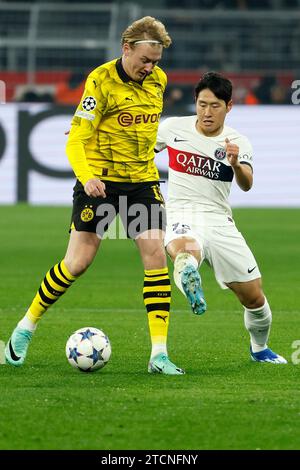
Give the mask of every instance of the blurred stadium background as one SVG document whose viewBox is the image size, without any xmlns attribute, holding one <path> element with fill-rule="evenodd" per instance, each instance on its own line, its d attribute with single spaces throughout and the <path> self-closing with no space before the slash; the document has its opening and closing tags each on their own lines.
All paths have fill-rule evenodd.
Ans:
<svg viewBox="0 0 300 470">
<path fill-rule="evenodd" d="M 136 3 L 91 1 L 82 3 L 69 1 L 0 2 L 0 73 L 2 101 L 7 103 L 0 106 L 0 203 L 13 203 L 20 201 L 43 204 L 69 204 L 73 177 L 64 154 L 65 137 L 75 105 L 80 101 L 86 75 L 98 65 L 120 55 L 120 34 L 132 21 L 145 15 L 154 16 L 165 22 L 174 44 L 165 52 L 161 65 L 168 74 L 169 83 L 165 96 L 164 116 L 193 114 L 193 88 L 205 70 L 215 70 L 223 73 L 233 80 L 235 108 L 228 118 L 228 124 L 234 126 L 251 139 L 255 150 L 256 182 L 251 194 L 242 194 L 233 187 L 232 202 L 233 206 L 300 206 L 299 183 L 300 165 L 298 156 L 299 108 L 291 103 L 297 103 L 297 80 L 300 76 L 300 0 L 142 0 Z M 167 162 L 164 155 L 156 159 L 163 179 L 166 179 Z"/>
</svg>

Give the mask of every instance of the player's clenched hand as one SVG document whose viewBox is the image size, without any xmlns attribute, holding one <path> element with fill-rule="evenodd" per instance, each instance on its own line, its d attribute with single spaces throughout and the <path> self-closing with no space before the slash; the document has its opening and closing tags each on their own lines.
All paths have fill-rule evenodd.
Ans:
<svg viewBox="0 0 300 470">
<path fill-rule="evenodd" d="M 93 179 L 88 180 L 86 184 L 84 185 L 84 189 L 87 195 L 93 197 L 101 197 L 105 198 L 106 197 L 105 190 L 105 185 L 100 179 L 96 178 L 91 178 Z"/>
<path fill-rule="evenodd" d="M 238 165 L 239 165 L 238 157 L 239 153 L 239 148 L 236 144 L 230 143 L 229 139 L 227 137 L 225 140 L 225 147 L 227 158 L 231 166 L 234 167 Z"/>
</svg>

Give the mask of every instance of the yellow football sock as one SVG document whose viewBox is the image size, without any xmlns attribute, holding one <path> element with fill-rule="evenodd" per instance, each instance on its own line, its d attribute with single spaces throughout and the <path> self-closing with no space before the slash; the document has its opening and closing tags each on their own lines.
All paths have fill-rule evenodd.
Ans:
<svg viewBox="0 0 300 470">
<path fill-rule="evenodd" d="M 143 291 L 144 301 L 148 314 L 148 320 L 152 345 L 152 356 L 161 352 L 167 353 L 166 347 L 169 322 L 169 315 L 171 296 L 171 286 L 167 267 L 159 269 L 151 270 L 145 270 L 144 285 Z"/>
<path fill-rule="evenodd" d="M 34 323 L 38 322 L 45 311 L 54 303 L 58 300 L 61 295 L 65 293 L 67 289 L 71 286 L 78 276 L 74 276 L 70 274 L 63 260 L 49 270 L 44 278 L 36 295 L 26 314 L 27 318 Z"/>
</svg>

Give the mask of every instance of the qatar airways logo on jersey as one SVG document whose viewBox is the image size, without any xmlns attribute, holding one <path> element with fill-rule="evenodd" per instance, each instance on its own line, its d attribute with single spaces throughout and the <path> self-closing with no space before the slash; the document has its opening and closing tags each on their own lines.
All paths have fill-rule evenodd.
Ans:
<svg viewBox="0 0 300 470">
<path fill-rule="evenodd" d="M 118 120 L 119 124 L 123 127 L 128 127 L 132 125 L 133 124 L 141 124 L 154 123 L 159 122 L 161 114 L 162 113 L 145 114 L 141 114 L 135 115 L 135 116 L 128 112 L 123 112 L 118 116 Z"/>
<path fill-rule="evenodd" d="M 170 168 L 176 171 L 189 174 L 196 176 L 201 176 L 210 179 L 230 182 L 233 178 L 233 171 L 231 167 L 224 164 L 211 158 L 174 149 L 172 147 L 168 147 L 169 159 L 169 164 Z"/>
</svg>

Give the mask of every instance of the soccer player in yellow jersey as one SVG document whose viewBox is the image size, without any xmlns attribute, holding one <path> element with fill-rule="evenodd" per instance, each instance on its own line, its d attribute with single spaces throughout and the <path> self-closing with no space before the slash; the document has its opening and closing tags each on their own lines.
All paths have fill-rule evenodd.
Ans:
<svg viewBox="0 0 300 470">
<path fill-rule="evenodd" d="M 67 154 L 77 179 L 74 189 L 72 218 L 69 244 L 64 258 L 47 272 L 26 314 L 14 330 L 5 350 L 7 362 L 18 367 L 24 363 L 28 347 L 38 322 L 46 310 L 59 299 L 62 295 L 91 264 L 99 248 L 103 234 L 117 213 L 121 216 L 129 237 L 134 239 L 140 253 L 145 271 L 143 294 L 148 317 L 152 348 L 148 372 L 179 376 L 185 372 L 169 360 L 166 348 L 171 294 L 170 282 L 163 242 L 165 223 L 163 200 L 159 188 L 159 176 L 154 161 L 154 149 L 166 82 L 166 74 L 156 65 L 161 58 L 163 49 L 170 45 L 171 40 L 164 26 L 160 21 L 148 16 L 136 21 L 125 30 L 122 36 L 122 57 L 99 66 L 88 76 L 83 96 L 73 118 L 67 145 Z"/>
</svg>

